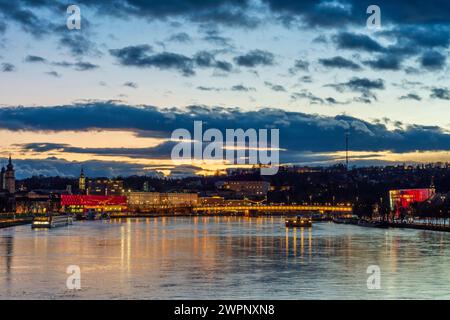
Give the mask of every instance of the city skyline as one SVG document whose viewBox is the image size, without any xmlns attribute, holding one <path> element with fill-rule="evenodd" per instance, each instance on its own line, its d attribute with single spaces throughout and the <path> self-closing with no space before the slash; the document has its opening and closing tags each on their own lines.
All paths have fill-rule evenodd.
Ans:
<svg viewBox="0 0 450 320">
<path fill-rule="evenodd" d="M 450 4 L 441 2 L 414 5 L 407 1 L 379 1 L 382 21 L 380 30 L 366 27 L 368 1 L 303 1 L 297 4 L 286 1 L 189 1 L 155 2 L 117 1 L 115 8 L 83 0 L 76 3 L 81 9 L 81 30 L 67 30 L 67 6 L 59 1 L 0 1 L 0 91 L 2 98 L 0 110 L 0 156 L 13 154 L 18 178 L 34 175 L 75 175 L 82 165 L 105 176 L 140 174 L 174 176 L 211 174 L 230 166 L 222 163 L 175 165 L 170 161 L 171 132 L 178 128 L 192 129 L 194 120 L 202 120 L 209 128 L 279 128 L 281 163 L 307 165 L 327 165 L 345 161 L 345 134 L 349 131 L 351 165 L 358 165 L 450 161 L 449 124 L 448 59 L 450 20 L 447 14 Z"/>
</svg>

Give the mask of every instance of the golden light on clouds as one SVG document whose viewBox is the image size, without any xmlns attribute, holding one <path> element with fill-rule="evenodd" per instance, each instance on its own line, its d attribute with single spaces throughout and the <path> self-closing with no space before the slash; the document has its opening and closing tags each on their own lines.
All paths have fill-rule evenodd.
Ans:
<svg viewBox="0 0 450 320">
<path fill-rule="evenodd" d="M 168 177 L 177 166 L 192 166 L 192 170 L 199 175 L 212 175 L 225 172 L 227 168 L 248 168 L 252 165 L 239 165 L 231 164 L 225 160 L 202 159 L 198 160 L 180 160 L 172 161 L 167 154 L 163 159 L 142 153 L 142 149 L 155 147 L 171 139 L 146 137 L 140 136 L 134 131 L 118 130 L 61 131 L 56 132 L 42 131 L 18 131 L 0 130 L 2 138 L 0 142 L 0 154 L 5 155 L 12 153 L 15 159 L 45 160 L 51 157 L 71 162 L 80 163 L 90 161 L 98 161 L 124 163 L 142 166 L 144 171 L 157 171 Z M 400 153 L 389 151 L 349 151 L 351 164 L 357 161 L 407 163 L 450 162 L 450 151 L 420 151 Z M 319 164 L 329 164 L 339 162 L 345 162 L 345 151 L 316 153 L 314 155 L 324 157 L 322 161 L 314 161 L 314 165 Z M 29 149 L 23 146 L 31 143 L 42 144 L 43 150 L 47 144 L 60 144 L 64 147 L 43 151 Z M 107 148 L 126 148 L 123 154 L 107 153 Z M 106 153 L 95 153 L 96 147 L 105 149 Z M 81 148 L 81 152 L 69 149 L 70 147 Z M 280 147 L 278 151 L 287 151 Z"/>
<path fill-rule="evenodd" d="M 110 130 L 67 131 L 58 131 L 54 132 L 44 131 L 18 131 L 0 130 L 0 134 L 2 138 L 0 142 L 0 147 L 3 151 L 7 148 L 13 148 L 17 150 L 16 145 L 32 143 L 48 143 L 67 144 L 74 147 L 89 148 L 119 148 L 123 147 L 130 148 L 138 148 L 153 147 L 167 140 L 166 139 L 147 137 L 141 137 L 132 131 Z"/>
</svg>

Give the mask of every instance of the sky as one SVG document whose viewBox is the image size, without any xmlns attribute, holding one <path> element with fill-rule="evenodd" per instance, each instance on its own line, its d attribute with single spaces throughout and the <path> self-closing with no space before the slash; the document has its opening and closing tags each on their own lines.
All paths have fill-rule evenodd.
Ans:
<svg viewBox="0 0 450 320">
<path fill-rule="evenodd" d="M 229 167 L 229 163 L 208 163 L 174 164 L 169 157 L 175 142 L 170 139 L 172 131 L 178 128 L 193 129 L 193 121 L 203 121 L 205 128 L 259 129 L 276 128 L 280 130 L 280 155 L 282 163 L 304 165 L 328 165 L 344 161 L 345 134 L 349 132 L 351 165 L 373 165 L 450 161 L 449 119 L 450 85 L 448 71 L 450 36 L 450 2 L 443 0 L 417 1 L 384 1 L 344 0 L 339 1 L 239 0 L 157 0 L 149 1 L 127 0 L 97 1 L 82 0 L 71 3 L 58 0 L 0 0 L 0 165 L 12 153 L 19 178 L 40 174 L 50 176 L 77 176 L 82 165 L 89 176 L 144 175 L 173 177 L 198 174 L 211 174 Z M 67 25 L 67 7 L 73 3 L 81 9 L 81 29 L 68 30 Z M 381 24 L 379 28 L 367 28 L 368 6 L 373 4 L 380 7 Z"/>
</svg>

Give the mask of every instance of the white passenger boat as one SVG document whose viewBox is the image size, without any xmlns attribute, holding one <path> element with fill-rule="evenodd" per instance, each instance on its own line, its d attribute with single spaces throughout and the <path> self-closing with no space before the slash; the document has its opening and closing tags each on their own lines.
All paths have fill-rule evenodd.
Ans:
<svg viewBox="0 0 450 320">
<path fill-rule="evenodd" d="M 72 225 L 73 221 L 72 217 L 64 215 L 60 215 L 62 216 L 54 216 L 36 217 L 34 218 L 31 226 L 33 229 L 36 228 L 53 228 L 63 226 Z"/>
</svg>

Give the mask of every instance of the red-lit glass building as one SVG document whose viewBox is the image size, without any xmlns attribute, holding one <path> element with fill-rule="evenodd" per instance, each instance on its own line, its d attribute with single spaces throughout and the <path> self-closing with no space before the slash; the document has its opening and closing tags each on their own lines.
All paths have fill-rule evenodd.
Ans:
<svg viewBox="0 0 450 320">
<path fill-rule="evenodd" d="M 107 213 L 122 212 L 127 210 L 127 196 L 111 196 L 89 195 L 61 195 L 61 205 L 65 212 L 76 213 L 83 213 L 91 209 L 97 212 Z"/>
<path fill-rule="evenodd" d="M 435 193 L 435 188 L 424 188 L 422 189 L 411 189 L 393 190 L 389 191 L 390 199 L 390 204 L 391 210 L 396 212 L 398 214 L 401 208 L 409 208 L 412 203 L 417 202 L 423 202 L 427 200 L 432 197 Z"/>
</svg>

